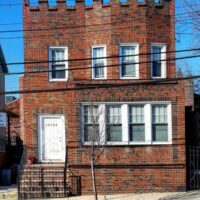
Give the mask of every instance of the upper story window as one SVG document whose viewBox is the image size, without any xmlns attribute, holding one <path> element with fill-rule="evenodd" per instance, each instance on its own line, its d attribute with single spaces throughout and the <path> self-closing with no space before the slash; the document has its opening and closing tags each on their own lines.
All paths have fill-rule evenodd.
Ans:
<svg viewBox="0 0 200 200">
<path fill-rule="evenodd" d="M 95 79 L 106 79 L 107 77 L 106 60 L 106 46 L 93 46 L 92 49 L 92 58 L 95 58 L 93 59 L 92 60 L 92 78 Z"/>
<path fill-rule="evenodd" d="M 151 49 L 152 57 L 151 55 L 152 61 L 151 68 L 152 78 L 166 78 L 166 45 L 160 44 L 155 44 L 157 43 L 153 44 L 152 45 Z"/>
<path fill-rule="evenodd" d="M 139 44 L 121 44 L 120 47 L 120 77 L 123 79 L 135 79 L 139 78 L 139 54 Z"/>
<path fill-rule="evenodd" d="M 67 80 L 68 76 L 67 70 L 68 68 L 68 64 L 66 60 L 68 59 L 68 55 L 67 48 L 65 47 L 50 47 L 49 50 L 49 60 L 53 62 L 50 62 L 49 65 L 49 69 L 52 71 L 49 74 L 49 80 L 52 81 L 63 81 Z"/>
</svg>

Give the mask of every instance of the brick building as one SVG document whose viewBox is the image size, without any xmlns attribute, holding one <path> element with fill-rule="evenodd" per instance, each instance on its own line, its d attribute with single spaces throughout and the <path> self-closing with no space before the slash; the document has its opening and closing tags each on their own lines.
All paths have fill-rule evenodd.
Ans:
<svg viewBox="0 0 200 200">
<path fill-rule="evenodd" d="M 0 168 L 5 165 L 6 159 L 6 143 L 7 145 L 6 130 L 5 124 L 6 122 L 5 105 L 5 96 L 6 95 L 2 94 L 0 96 L 0 110 L 1 114 L 0 125 Z M 1 72 L 0 79 L 0 91 L 3 92 L 5 91 L 5 75 L 4 77 L 3 73 L 7 73 L 8 71 L 5 59 L 1 45 L 0 46 L 0 74 Z"/>
<path fill-rule="evenodd" d="M 138 1 L 129 1 L 125 4 L 114 1 L 103 5 L 101 1 L 94 1 L 93 5 L 85 6 L 83 0 L 77 0 L 75 6 L 66 6 L 65 1 L 57 0 L 57 6 L 48 6 L 47 0 L 39 0 L 39 6 L 33 7 L 26 2 L 23 9 L 24 21 L 24 29 L 31 30 L 37 29 L 40 31 L 25 31 L 24 48 L 26 62 L 50 60 L 54 62 L 25 64 L 25 71 L 42 70 L 50 70 L 46 72 L 33 74 L 26 74 L 20 79 L 21 90 L 39 90 L 41 91 L 22 95 L 20 100 L 21 106 L 22 134 L 24 143 L 27 149 L 26 160 L 35 170 L 39 166 L 55 167 L 64 165 L 66 154 L 68 167 L 71 175 L 81 177 L 81 194 L 88 194 L 92 192 L 92 188 L 90 164 L 85 154 L 89 138 L 88 134 L 91 126 L 90 117 L 89 101 L 93 103 L 95 113 L 102 109 L 101 120 L 97 121 L 97 126 L 103 126 L 104 145 L 105 151 L 96 165 L 97 185 L 98 192 L 103 194 L 160 191 L 179 191 L 186 190 L 186 156 L 185 133 L 185 81 L 163 81 L 169 78 L 176 78 L 176 66 L 175 61 L 165 59 L 174 57 L 175 43 L 174 0 L 163 0 L 157 3 L 152 0 Z M 113 127 L 111 131 L 106 132 L 107 127 Z M 69 60 L 61 62 L 55 62 L 59 60 Z M 164 53 L 171 50 L 171 53 Z"/>
</svg>

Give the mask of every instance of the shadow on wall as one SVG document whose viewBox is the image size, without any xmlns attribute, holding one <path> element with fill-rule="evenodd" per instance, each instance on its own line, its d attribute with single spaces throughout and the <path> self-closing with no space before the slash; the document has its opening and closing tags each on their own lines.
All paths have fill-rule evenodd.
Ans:
<svg viewBox="0 0 200 200">
<path fill-rule="evenodd" d="M 196 190 L 198 191 L 193 191 L 181 193 L 173 195 L 169 195 L 163 198 L 158 199 L 161 200 L 199 200 L 200 198 L 200 191 Z"/>
</svg>

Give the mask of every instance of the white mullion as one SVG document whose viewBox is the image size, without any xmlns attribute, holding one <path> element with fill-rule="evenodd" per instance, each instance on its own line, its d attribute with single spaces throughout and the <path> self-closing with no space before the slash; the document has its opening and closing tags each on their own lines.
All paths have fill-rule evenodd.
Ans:
<svg viewBox="0 0 200 200">
<path fill-rule="evenodd" d="M 99 113 L 100 111 L 99 115 L 100 113 L 99 120 L 99 128 L 101 136 L 100 137 L 102 140 L 101 144 L 105 144 L 106 142 L 106 108 L 105 104 L 101 104 L 100 106 L 99 104 Z"/>
<path fill-rule="evenodd" d="M 128 118 L 129 120 L 128 113 L 129 115 L 128 110 L 128 104 L 123 104 L 121 107 L 121 115 L 122 131 L 122 141 L 123 143 L 127 143 L 128 145 L 129 139 L 129 127 L 128 129 L 129 125 L 129 121 Z"/>
<path fill-rule="evenodd" d="M 171 143 L 172 143 L 172 107 L 170 103 L 167 107 L 167 113 L 168 127 L 168 142 Z"/>
<path fill-rule="evenodd" d="M 104 68 L 103 69 L 104 73 L 104 77 L 103 78 L 107 79 L 107 62 L 106 58 L 107 54 L 106 46 L 103 47 L 104 51 L 103 49 L 104 61 Z"/>
<path fill-rule="evenodd" d="M 81 108 L 81 128 L 82 126 L 81 131 L 81 141 L 83 145 L 85 141 L 84 134 L 85 136 L 85 129 L 84 128 L 85 126 L 84 113 L 85 115 L 84 110 L 85 105 L 82 105 Z"/>
<path fill-rule="evenodd" d="M 161 60 L 164 60 L 162 61 L 161 70 L 162 70 L 161 73 L 162 78 L 166 78 L 166 69 L 167 61 L 165 61 L 166 59 L 166 52 L 165 54 L 166 50 L 166 45 L 163 45 L 161 51 Z"/>
<path fill-rule="evenodd" d="M 144 107 L 144 114 L 145 130 L 145 141 L 147 144 L 151 144 L 152 142 L 152 113 L 151 104 L 146 104 Z"/>
</svg>

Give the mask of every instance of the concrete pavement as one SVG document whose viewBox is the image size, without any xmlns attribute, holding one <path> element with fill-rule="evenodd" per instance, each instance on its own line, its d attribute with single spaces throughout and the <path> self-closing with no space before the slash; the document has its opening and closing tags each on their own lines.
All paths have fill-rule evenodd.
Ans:
<svg viewBox="0 0 200 200">
<path fill-rule="evenodd" d="M 196 191 L 185 192 L 177 193 L 158 193 L 138 194 L 130 194 L 112 195 L 99 195 L 99 200 L 200 200 L 200 190 L 196 190 Z M 17 190 L 16 186 L 14 186 L 9 188 L 3 187 L 0 188 L 0 200 L 17 200 Z M 48 199 L 51 200 L 94 200 L 94 197 L 92 196 L 82 196 L 78 197 L 72 197 L 64 198 Z"/>
<path fill-rule="evenodd" d="M 97 196 L 99 197 L 98 200 L 200 200 L 200 191 L 193 191 L 189 192 L 173 193 L 158 193 L 140 194 L 131 194 L 113 195 L 104 195 L 106 196 L 101 195 Z M 78 197 L 70 197 L 63 199 L 58 199 L 61 200 L 94 200 L 94 197 L 92 196 L 82 196 Z M 57 199 L 50 199 L 53 200 L 59 200 Z"/>
</svg>

